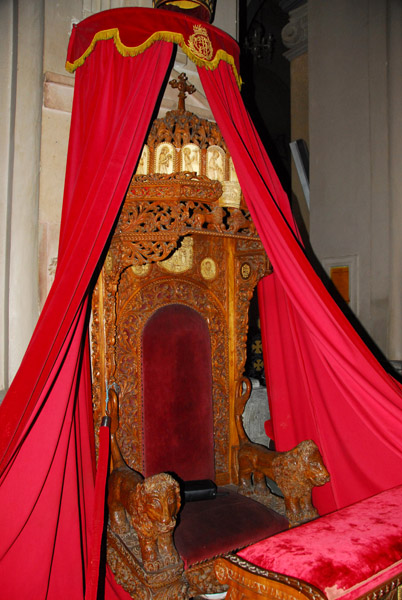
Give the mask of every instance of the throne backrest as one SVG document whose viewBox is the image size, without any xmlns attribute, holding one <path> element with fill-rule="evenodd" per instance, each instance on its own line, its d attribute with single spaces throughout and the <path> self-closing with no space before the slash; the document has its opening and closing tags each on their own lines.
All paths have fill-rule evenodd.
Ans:
<svg viewBox="0 0 402 600">
<path fill-rule="evenodd" d="M 211 346 L 208 326 L 204 318 L 194 309 L 181 304 L 172 304 L 158 309 L 147 322 L 142 333 L 142 384 L 143 430 L 144 448 L 143 455 L 144 475 L 148 476 L 162 472 L 173 472 L 184 480 L 199 479 L 215 479 L 214 457 Z"/>
<path fill-rule="evenodd" d="M 129 466 L 147 475 L 159 470 L 175 471 L 184 479 L 214 478 L 219 485 L 237 481 L 237 449 L 239 444 L 236 417 L 242 399 L 241 384 L 245 362 L 249 303 L 258 280 L 269 272 L 269 263 L 243 200 L 231 158 L 216 124 L 179 109 L 154 122 L 124 202 L 94 294 L 92 339 L 94 416 L 96 429 L 103 413 L 108 384 L 119 385 L 120 425 L 118 435 L 120 448 Z"/>
</svg>

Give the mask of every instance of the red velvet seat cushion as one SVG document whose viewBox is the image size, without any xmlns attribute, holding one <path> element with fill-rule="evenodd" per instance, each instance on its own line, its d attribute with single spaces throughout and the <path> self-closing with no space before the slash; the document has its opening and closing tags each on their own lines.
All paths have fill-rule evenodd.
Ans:
<svg viewBox="0 0 402 600">
<path fill-rule="evenodd" d="M 352 600 L 373 589 L 402 571 L 402 485 L 298 527 L 248 547 L 237 554 L 249 562 L 265 569 L 301 579 L 316 586 L 331 600 L 342 597 L 343 600 Z"/>
<path fill-rule="evenodd" d="M 289 528 L 287 519 L 268 509 L 262 505 L 246 497 L 231 491 L 228 495 L 218 496 L 212 500 L 192 502 L 185 504 L 179 515 L 179 521 L 174 534 L 175 545 L 184 562 L 186 568 L 194 564 L 214 557 L 227 552 L 233 551 Z"/>
</svg>

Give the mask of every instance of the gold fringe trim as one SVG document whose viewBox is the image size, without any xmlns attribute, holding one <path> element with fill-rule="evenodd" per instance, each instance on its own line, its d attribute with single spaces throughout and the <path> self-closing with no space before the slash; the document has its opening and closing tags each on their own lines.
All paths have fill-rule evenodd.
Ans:
<svg viewBox="0 0 402 600">
<path fill-rule="evenodd" d="M 96 33 L 86 51 L 73 63 L 67 61 L 65 67 L 68 72 L 72 73 L 79 67 L 83 65 L 86 59 L 93 51 L 97 42 L 103 40 L 113 39 L 116 48 L 122 56 L 136 56 L 142 53 L 157 41 L 166 41 L 178 44 L 184 52 L 197 66 L 201 66 L 213 71 L 222 59 L 232 67 L 239 88 L 241 88 L 242 82 L 241 78 L 237 70 L 233 56 L 221 49 L 218 50 L 212 61 L 208 61 L 195 55 L 185 43 L 183 35 L 181 34 L 168 31 L 158 31 L 151 35 L 145 42 L 138 46 L 132 47 L 125 46 L 122 42 L 117 28 L 112 29 L 103 30 Z"/>
</svg>

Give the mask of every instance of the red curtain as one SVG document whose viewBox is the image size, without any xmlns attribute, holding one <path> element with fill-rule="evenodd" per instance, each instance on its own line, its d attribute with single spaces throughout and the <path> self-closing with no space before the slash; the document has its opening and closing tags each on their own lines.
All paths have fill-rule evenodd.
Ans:
<svg viewBox="0 0 402 600">
<path fill-rule="evenodd" d="M 98 45 L 76 75 L 74 100 L 67 168 L 58 265 L 55 281 L 21 366 L 0 409 L 1 434 L 0 527 L 0 565 L 1 595 L 8 600 L 27 598 L 83 598 L 85 583 L 84 576 L 90 539 L 94 497 L 94 462 L 90 379 L 87 334 L 88 319 L 87 300 L 98 263 L 106 244 L 140 153 L 162 83 L 171 57 L 172 44 L 157 42 L 141 56 L 122 59 L 110 40 Z"/>
<path fill-rule="evenodd" d="M 400 434 L 402 399 L 401 386 L 385 372 L 327 292 L 305 255 L 290 214 L 289 203 L 245 109 L 231 70 L 226 64 L 222 63 L 212 72 L 199 67 L 199 74 L 211 108 L 231 154 L 248 207 L 274 269 L 273 275 L 264 278 L 259 289 L 260 309 L 265 348 L 265 365 L 268 372 L 270 402 L 276 443 L 279 450 L 287 450 L 304 439 L 313 439 L 320 448 L 331 476 L 331 483 L 317 490 L 315 500 L 321 514 L 336 509 L 401 483 L 402 444 Z"/>
</svg>

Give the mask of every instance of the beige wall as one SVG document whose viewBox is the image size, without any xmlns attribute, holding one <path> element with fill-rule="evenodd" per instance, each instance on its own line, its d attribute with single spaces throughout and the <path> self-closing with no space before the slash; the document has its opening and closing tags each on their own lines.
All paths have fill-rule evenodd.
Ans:
<svg viewBox="0 0 402 600">
<path fill-rule="evenodd" d="M 291 90 L 291 140 L 304 140 L 309 147 L 309 121 L 308 117 L 309 113 L 308 106 L 308 58 L 307 51 L 291 60 L 290 70 Z M 299 212 L 298 218 L 299 226 L 304 226 L 307 233 L 309 231 L 310 213 L 297 170 L 293 159 L 291 162 L 292 198 L 294 204 L 297 203 L 297 208 Z"/>
<path fill-rule="evenodd" d="M 401 90 L 401 5 L 399 0 L 335 0 L 331 1 L 309 0 L 309 94 L 311 201 L 310 229 L 312 246 L 325 266 L 350 264 L 353 305 L 356 315 L 381 349 L 392 359 L 402 359 L 401 280 L 402 251 L 400 241 L 402 170 L 399 165 L 402 157 Z"/>
</svg>

